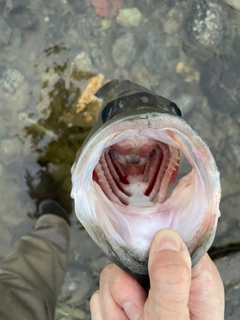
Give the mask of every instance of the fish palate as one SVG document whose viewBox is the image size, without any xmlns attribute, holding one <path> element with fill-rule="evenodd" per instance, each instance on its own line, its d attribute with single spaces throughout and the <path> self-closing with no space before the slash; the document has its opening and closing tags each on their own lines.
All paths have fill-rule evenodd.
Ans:
<svg viewBox="0 0 240 320">
<path fill-rule="evenodd" d="M 104 97 L 109 91 L 111 95 L 110 101 L 104 106 L 95 125 L 92 129 L 78 153 L 76 160 L 72 168 L 72 190 L 71 195 L 75 203 L 75 211 L 78 218 L 97 245 L 108 255 L 111 260 L 123 269 L 136 277 L 143 278 L 148 275 L 148 255 L 152 239 L 159 230 L 165 228 L 170 228 L 176 231 L 186 244 L 191 255 L 192 265 L 196 264 L 212 244 L 215 234 L 218 219 L 220 215 L 219 206 L 221 191 L 219 173 L 212 155 L 208 147 L 198 134 L 181 116 L 181 112 L 177 105 L 145 88 L 129 81 L 120 82 L 113 80 L 100 89 L 95 95 Z M 179 179 L 177 177 L 180 158 L 180 150 L 191 166 L 191 171 Z M 173 189 L 169 191 L 171 184 Z"/>
</svg>

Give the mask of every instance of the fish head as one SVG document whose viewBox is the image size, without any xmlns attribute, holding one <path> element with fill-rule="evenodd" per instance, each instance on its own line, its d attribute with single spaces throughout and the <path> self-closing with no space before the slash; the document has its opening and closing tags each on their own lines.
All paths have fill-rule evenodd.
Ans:
<svg viewBox="0 0 240 320">
<path fill-rule="evenodd" d="M 181 116 L 181 112 L 177 105 L 162 97 L 156 95 L 152 92 L 128 81 L 121 83 L 117 96 L 104 107 L 95 126 L 77 156 L 76 161 L 72 168 L 72 190 L 71 195 L 75 203 L 75 210 L 78 218 L 92 238 L 105 253 L 120 267 L 136 277 L 143 278 L 148 275 L 148 258 L 151 242 L 156 233 L 161 229 L 168 228 L 175 230 L 184 241 L 190 253 L 193 266 L 206 253 L 214 238 L 219 214 L 219 205 L 221 193 L 219 173 L 212 155 L 208 147 L 198 134 Z M 180 151 L 191 165 L 191 171 L 181 178 L 177 179 L 180 160 Z M 171 184 L 173 191 L 169 191 Z"/>
</svg>

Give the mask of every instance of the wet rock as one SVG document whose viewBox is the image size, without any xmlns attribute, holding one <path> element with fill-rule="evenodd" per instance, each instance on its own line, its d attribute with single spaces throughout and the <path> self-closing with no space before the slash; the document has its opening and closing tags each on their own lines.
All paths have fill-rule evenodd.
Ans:
<svg viewBox="0 0 240 320">
<path fill-rule="evenodd" d="M 220 44 L 223 38 L 224 34 L 224 29 L 226 25 L 225 9 L 221 6 L 221 2 L 215 1 L 195 0 L 197 1 L 192 2 L 192 6 L 187 20 L 186 27 L 186 33 L 189 41 L 189 45 L 188 50 L 196 55 L 200 58 L 204 59 L 212 55 L 216 50 Z M 193 43 L 195 44 L 193 47 Z"/>
<path fill-rule="evenodd" d="M 86 72 L 90 73 L 94 73 L 95 70 L 94 70 L 91 59 L 87 53 L 83 52 L 81 52 L 76 56 L 70 64 L 69 68 L 69 72 L 70 76 L 74 78 L 74 79 L 81 80 L 82 73 Z"/>
<path fill-rule="evenodd" d="M 198 70 L 182 61 L 179 61 L 176 66 L 175 69 L 176 73 L 179 74 L 184 77 L 184 80 L 189 83 L 195 81 L 198 83 L 200 78 L 200 74 Z"/>
<path fill-rule="evenodd" d="M 1 138 L 5 137 L 7 132 L 7 128 L 5 124 L 0 122 L 0 138 Z"/>
<path fill-rule="evenodd" d="M 3 45 L 8 44 L 12 30 L 3 18 L 0 15 L 0 31 L 1 29 L 0 36 L 0 46 Z"/>
<path fill-rule="evenodd" d="M 21 155 L 22 145 L 18 138 L 13 138 L 11 139 L 5 139 L 1 140 L 0 145 L 0 159 L 3 163 L 8 164 L 15 161 L 17 156 Z"/>
<path fill-rule="evenodd" d="M 219 271 L 222 278 L 225 289 L 225 303 L 226 301 L 225 310 L 225 315 L 224 319 L 231 320 L 239 319 L 240 315 L 240 270 L 238 266 L 240 265 L 240 253 L 235 253 L 237 254 L 232 254 L 220 259 L 216 260 L 215 263 Z"/>
<path fill-rule="evenodd" d="M 20 29 L 13 29 L 10 40 L 11 45 L 15 48 L 19 48 L 21 46 L 22 42 L 22 34 Z"/>
<path fill-rule="evenodd" d="M 159 34 L 153 33 L 155 32 L 150 31 L 147 35 L 147 47 L 144 51 L 143 56 L 144 61 L 147 67 L 151 72 L 155 73 L 159 73 L 163 72 L 167 70 L 168 62 L 170 60 L 176 59 L 178 56 L 177 52 L 176 54 L 172 49 L 166 47 L 166 42 L 164 36 L 159 33 Z"/>
<path fill-rule="evenodd" d="M 30 96 L 30 88 L 28 83 L 25 79 L 23 75 L 18 70 L 13 68 L 10 68 L 5 71 L 4 72 L 0 80 L 0 94 L 2 97 L 2 103 L 9 106 L 8 107 L 8 108 L 19 111 L 19 110 L 23 110 L 26 106 Z"/>
<path fill-rule="evenodd" d="M 1 221 L 0 228 L 0 261 L 4 258 L 9 251 L 11 246 L 11 234 L 7 225 Z M 4 191 L 0 189 L 2 192 Z M 2 200 L 1 197 L 0 199 Z"/>
<path fill-rule="evenodd" d="M 111 20 L 109 19 L 103 19 L 101 22 L 101 30 L 103 30 L 103 31 L 108 29 L 111 25 Z"/>
<path fill-rule="evenodd" d="M 239 212 L 240 204 L 240 194 L 238 193 L 237 193 L 224 198 L 223 199 L 221 203 L 221 208 L 222 212 L 226 213 L 227 215 L 233 219 L 236 219 L 238 222 L 239 228 L 240 226 L 240 216 Z"/>
<path fill-rule="evenodd" d="M 113 43 L 112 50 L 112 56 L 113 60 L 115 63 L 119 68 L 123 68 L 131 65 L 136 55 L 137 51 L 137 49 L 134 36 L 132 33 L 125 33 Z"/>
<path fill-rule="evenodd" d="M 34 30 L 37 28 L 38 24 L 38 20 L 34 12 L 30 9 L 22 5 L 19 5 L 10 10 L 7 15 L 6 19 L 9 25 L 13 28 L 17 28 L 25 30 Z"/>
<path fill-rule="evenodd" d="M 178 31 L 180 30 L 182 22 L 183 17 L 183 13 L 181 9 L 177 7 L 172 9 L 167 13 L 167 14 L 164 20 L 163 25 L 163 29 L 165 33 L 178 36 Z"/>
<path fill-rule="evenodd" d="M 24 76 L 16 69 L 7 69 L 4 73 L 0 82 L 4 91 L 9 94 L 15 94 L 17 89 L 20 87 L 24 80 Z"/>
<path fill-rule="evenodd" d="M 88 2 L 84 0 L 68 0 L 68 2 L 72 7 L 75 13 L 80 14 L 82 14 L 86 12 L 87 8 Z"/>
<path fill-rule="evenodd" d="M 121 8 L 122 4 L 122 0 L 91 0 L 92 4 L 95 9 L 96 15 L 100 17 L 104 17 L 106 18 L 110 16 L 111 15 L 115 14 L 116 11 Z"/>
<path fill-rule="evenodd" d="M 200 80 L 200 84 L 204 93 L 208 98 L 212 108 L 217 108 L 225 112 L 230 113 L 233 111 L 238 110 L 239 106 L 240 96 L 240 91 L 239 72 L 236 66 L 240 64 L 240 60 L 239 57 L 223 56 L 217 56 L 207 62 L 203 67 Z"/>
<path fill-rule="evenodd" d="M 128 8 L 126 9 L 120 9 L 117 17 L 116 20 L 118 24 L 124 27 L 136 27 L 141 23 L 142 19 L 142 13 L 136 8 Z"/>
<path fill-rule="evenodd" d="M 228 5 L 232 7 L 234 9 L 238 11 L 240 11 L 240 4 L 239 0 L 225 0 L 224 2 Z"/>
<path fill-rule="evenodd" d="M 65 277 L 64 281 L 58 301 L 61 302 L 67 301 L 69 305 L 70 304 L 79 305 L 90 295 L 91 291 L 91 279 L 90 275 L 85 272 L 83 272 L 80 270 L 74 270 L 70 268 L 71 271 L 68 271 Z"/>
</svg>

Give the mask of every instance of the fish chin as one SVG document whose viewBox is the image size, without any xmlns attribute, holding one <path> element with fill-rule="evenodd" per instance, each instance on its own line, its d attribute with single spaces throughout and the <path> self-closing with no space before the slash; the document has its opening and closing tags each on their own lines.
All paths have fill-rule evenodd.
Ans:
<svg viewBox="0 0 240 320">
<path fill-rule="evenodd" d="M 95 241 L 113 261 L 127 271 L 139 277 L 147 275 L 147 264 L 150 245 L 155 234 L 161 229 L 170 228 L 176 231 L 186 244 L 191 255 L 193 265 L 197 262 L 209 248 L 213 240 L 219 215 L 220 187 L 219 173 L 214 160 L 207 146 L 198 135 L 194 129 L 181 118 L 166 114 L 150 114 L 137 117 L 129 117 L 123 120 L 114 122 L 98 131 L 84 147 L 72 170 L 73 189 L 71 194 L 75 201 L 75 211 L 80 221 Z M 192 168 L 190 172 L 177 181 L 177 176 L 181 150 Z M 173 191 L 169 193 L 169 185 L 174 185 Z"/>
</svg>

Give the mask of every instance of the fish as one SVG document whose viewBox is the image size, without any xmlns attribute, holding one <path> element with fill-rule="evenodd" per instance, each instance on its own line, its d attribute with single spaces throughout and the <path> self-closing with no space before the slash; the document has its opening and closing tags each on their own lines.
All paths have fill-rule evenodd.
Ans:
<svg viewBox="0 0 240 320">
<path fill-rule="evenodd" d="M 169 228 L 177 232 L 188 248 L 193 266 L 197 263 L 210 247 L 215 237 L 218 219 L 220 215 L 219 205 L 221 196 L 220 174 L 217 168 L 214 158 L 207 145 L 193 128 L 182 117 L 181 111 L 175 103 L 139 85 L 128 80 L 121 81 L 113 80 L 101 87 L 96 95 L 105 99 L 97 121 L 77 154 L 75 162 L 72 167 L 72 187 L 71 196 L 74 200 L 75 211 L 79 220 L 94 241 L 115 264 L 133 276 L 140 279 L 148 278 L 148 257 L 152 239 L 160 229 Z M 191 167 L 190 172 L 178 179 L 178 170 L 182 156 L 186 158 Z"/>
</svg>

